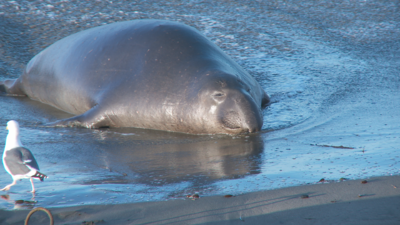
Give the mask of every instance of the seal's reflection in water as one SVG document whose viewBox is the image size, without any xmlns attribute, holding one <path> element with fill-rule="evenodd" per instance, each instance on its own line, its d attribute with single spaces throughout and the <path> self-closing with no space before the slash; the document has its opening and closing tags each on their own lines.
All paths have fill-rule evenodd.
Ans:
<svg viewBox="0 0 400 225">
<path fill-rule="evenodd" d="M 264 147 L 264 143 L 260 135 L 254 134 L 247 136 L 231 136 L 223 135 L 201 136 L 159 131 L 127 128 L 120 129 L 98 130 L 99 143 L 98 147 L 102 150 L 102 166 L 123 175 L 118 177 L 109 177 L 101 180 L 85 182 L 88 184 L 103 183 L 139 183 L 153 185 L 161 185 L 185 181 L 191 181 L 193 186 L 208 184 L 220 179 L 233 179 L 252 174 L 260 173 L 260 157 Z"/>
</svg>

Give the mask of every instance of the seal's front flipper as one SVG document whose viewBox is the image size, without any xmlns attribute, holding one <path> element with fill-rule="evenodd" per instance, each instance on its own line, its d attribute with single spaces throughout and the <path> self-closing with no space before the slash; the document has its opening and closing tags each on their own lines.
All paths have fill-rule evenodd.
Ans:
<svg viewBox="0 0 400 225">
<path fill-rule="evenodd" d="M 78 127 L 93 128 L 112 127 L 115 125 L 114 124 L 106 114 L 103 112 L 97 104 L 96 106 L 92 108 L 84 113 L 80 115 L 66 119 L 55 121 L 56 122 L 47 123 L 46 126 L 50 126 L 52 127 L 56 126 L 61 127 Z"/>
<path fill-rule="evenodd" d="M 18 79 L 14 79 L 12 80 L 8 80 L 0 81 L 0 93 L 12 96 L 26 96 L 26 95 L 21 88 L 20 80 Z"/>
</svg>

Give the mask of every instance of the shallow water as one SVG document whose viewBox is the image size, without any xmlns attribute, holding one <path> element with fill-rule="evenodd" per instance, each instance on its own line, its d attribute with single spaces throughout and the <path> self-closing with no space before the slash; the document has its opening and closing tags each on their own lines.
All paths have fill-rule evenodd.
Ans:
<svg viewBox="0 0 400 225">
<path fill-rule="evenodd" d="M 263 132 L 243 136 L 210 135 L 200 136 L 132 128 L 114 129 L 46 128 L 41 123 L 72 116 L 47 106 L 24 98 L 0 96 L 0 124 L 6 125 L 7 120 L 14 119 L 20 121 L 22 142 L 34 153 L 42 171 L 50 177 L 43 182 L 36 182 L 37 193 L 34 198 L 36 206 L 59 207 L 86 204 L 113 204 L 129 202 L 160 201 L 171 199 L 185 199 L 186 195 L 198 192 L 200 196 L 236 194 L 318 182 L 322 178 L 331 182 L 344 178 L 351 179 L 400 174 L 400 78 L 399 47 L 397 42 L 400 36 L 398 4 L 385 1 L 342 1 L 333 3 L 322 1 L 274 1 L 224 2 L 194 1 L 179 4 L 170 2 L 120 3 L 100 2 L 84 3 L 28 1 L 20 3 L 9 1 L 0 4 L 0 80 L 18 77 L 27 61 L 46 46 L 63 37 L 84 29 L 109 22 L 143 18 L 170 19 L 194 26 L 217 44 L 255 77 L 270 96 L 273 103 L 264 110 Z M 15 200 L 32 198 L 29 180 L 23 180 L 2 196 L 0 207 L 8 209 L 33 206 L 27 204 L 15 205 Z M 0 187 L 11 183 L 11 177 L 0 168 Z M 4 143 L 7 131 L 0 128 L 0 140 Z"/>
</svg>

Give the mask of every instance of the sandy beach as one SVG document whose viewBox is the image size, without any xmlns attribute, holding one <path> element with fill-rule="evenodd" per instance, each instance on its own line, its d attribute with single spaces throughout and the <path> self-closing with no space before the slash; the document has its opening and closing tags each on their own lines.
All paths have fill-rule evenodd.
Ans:
<svg viewBox="0 0 400 225">
<path fill-rule="evenodd" d="M 49 208 L 53 215 L 56 224 L 172 224 L 300 224 L 382 224 L 392 225 L 400 223 L 400 176 L 376 177 L 367 180 L 367 183 L 357 180 L 330 183 L 328 182 L 312 185 L 308 185 L 251 193 L 230 197 L 221 196 L 205 197 L 194 200 L 188 199 L 130 204 L 108 205 L 89 205 L 61 208 Z M 0 224 L 22 224 L 29 210 L 6 211 L 2 210 L 0 214 Z M 43 212 L 37 212 L 30 218 L 30 224 L 46 224 L 48 220 Z"/>
</svg>

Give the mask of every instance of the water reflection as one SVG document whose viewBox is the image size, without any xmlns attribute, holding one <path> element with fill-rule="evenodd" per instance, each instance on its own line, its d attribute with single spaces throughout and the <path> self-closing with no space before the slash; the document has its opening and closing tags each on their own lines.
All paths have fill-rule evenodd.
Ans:
<svg viewBox="0 0 400 225">
<path fill-rule="evenodd" d="M 0 200 L 8 202 L 10 205 L 14 205 L 13 209 L 31 209 L 36 205 L 37 201 L 35 201 L 35 195 L 36 194 L 32 193 L 32 198 L 28 200 L 14 200 L 10 199 L 10 195 L 6 194 L 0 196 Z"/>
<path fill-rule="evenodd" d="M 216 179 L 229 178 L 229 179 L 242 177 L 249 174 L 256 174 L 260 173 L 260 156 L 265 144 L 259 135 L 239 136 L 234 137 L 225 135 L 201 136 L 183 134 L 139 129 L 125 128 L 123 129 L 97 130 L 97 137 L 99 142 L 97 146 L 102 153 L 102 166 L 112 171 L 122 174 L 120 178 L 116 179 L 113 177 L 109 179 L 98 181 L 91 181 L 87 183 L 105 182 L 116 183 L 141 183 L 155 185 L 161 185 L 185 181 L 191 181 L 195 186 L 209 183 Z"/>
</svg>

